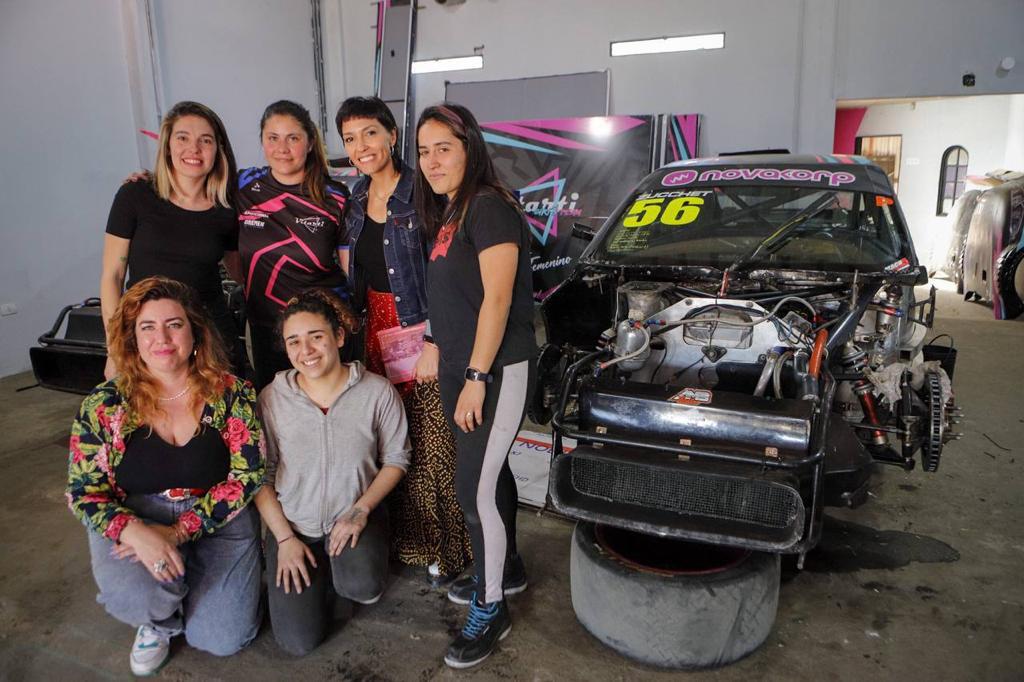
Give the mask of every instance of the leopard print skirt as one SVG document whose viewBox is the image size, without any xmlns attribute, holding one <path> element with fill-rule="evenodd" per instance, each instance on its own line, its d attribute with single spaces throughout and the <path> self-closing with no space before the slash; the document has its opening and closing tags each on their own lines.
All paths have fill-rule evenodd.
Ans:
<svg viewBox="0 0 1024 682">
<path fill-rule="evenodd" d="M 457 575 L 472 561 L 472 555 L 469 537 L 455 491 L 455 441 L 442 409 L 438 382 L 415 384 L 404 396 L 412 448 L 412 455 L 407 474 L 391 495 L 392 547 L 395 554 L 403 563 L 426 566 L 437 562 L 441 575 Z"/>
<path fill-rule="evenodd" d="M 390 520 L 392 531 L 392 554 L 405 564 L 425 566 L 437 563 L 441 575 L 458 575 L 472 560 L 470 542 L 462 512 L 456 497 L 454 481 L 455 465 L 455 440 L 443 412 L 438 382 L 425 383 L 407 382 L 396 386 L 405 403 L 412 454 L 406 475 L 389 497 Z M 393 295 L 369 289 L 367 293 L 367 310 L 365 354 L 366 364 L 370 371 L 384 375 L 384 366 L 377 337 L 377 331 L 397 326 L 399 322 Z"/>
</svg>

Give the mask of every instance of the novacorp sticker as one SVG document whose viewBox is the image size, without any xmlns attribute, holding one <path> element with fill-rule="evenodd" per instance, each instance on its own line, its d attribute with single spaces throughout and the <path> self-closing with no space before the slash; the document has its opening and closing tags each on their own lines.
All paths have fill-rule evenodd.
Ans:
<svg viewBox="0 0 1024 682">
<path fill-rule="evenodd" d="M 663 177 L 661 184 L 668 187 L 689 185 L 695 182 L 709 182 L 745 180 L 804 182 L 827 184 L 834 187 L 855 182 L 858 178 L 850 172 L 840 171 L 802 169 L 754 168 L 728 168 L 700 171 L 693 169 L 683 169 L 670 172 Z"/>
</svg>

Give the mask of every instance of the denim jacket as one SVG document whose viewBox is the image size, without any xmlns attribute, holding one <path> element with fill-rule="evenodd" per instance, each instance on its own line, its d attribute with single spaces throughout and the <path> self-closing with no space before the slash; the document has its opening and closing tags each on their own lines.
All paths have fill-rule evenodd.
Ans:
<svg viewBox="0 0 1024 682">
<path fill-rule="evenodd" d="M 387 204 L 387 217 L 384 227 L 384 254 L 391 290 L 394 296 L 400 324 L 406 326 L 427 320 L 426 274 L 427 240 L 423 226 L 414 206 L 413 191 L 415 170 L 403 164 L 399 181 Z M 365 279 L 359 276 L 359 265 L 355 259 L 355 246 L 364 226 L 370 179 L 366 176 L 360 178 L 354 186 L 345 219 L 346 225 L 345 243 L 349 253 L 349 281 L 353 283 L 356 304 L 361 308 L 365 306 Z"/>
</svg>

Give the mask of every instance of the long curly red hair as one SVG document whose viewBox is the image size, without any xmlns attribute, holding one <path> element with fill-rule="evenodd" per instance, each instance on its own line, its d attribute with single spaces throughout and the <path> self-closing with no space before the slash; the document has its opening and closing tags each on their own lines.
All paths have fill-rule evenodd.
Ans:
<svg viewBox="0 0 1024 682">
<path fill-rule="evenodd" d="M 139 421 L 145 423 L 163 411 L 158 400 L 158 386 L 141 358 L 138 348 L 135 327 L 143 305 L 149 301 L 169 299 L 177 302 L 183 309 L 189 322 L 194 341 L 194 352 L 190 358 L 188 384 L 192 396 L 190 406 L 194 409 L 217 398 L 223 389 L 225 377 L 229 372 L 229 366 L 220 336 L 190 287 L 180 282 L 162 276 L 155 276 L 141 280 L 125 292 L 108 324 L 108 352 L 119 371 L 116 383 L 118 390 L 126 397 L 130 409 Z"/>
</svg>

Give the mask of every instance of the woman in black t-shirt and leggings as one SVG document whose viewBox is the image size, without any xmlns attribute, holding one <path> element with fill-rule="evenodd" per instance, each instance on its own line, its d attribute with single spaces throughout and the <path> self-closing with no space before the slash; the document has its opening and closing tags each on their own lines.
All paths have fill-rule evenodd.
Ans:
<svg viewBox="0 0 1024 682">
<path fill-rule="evenodd" d="M 440 351 L 439 381 L 446 415 L 457 429 L 456 490 L 471 537 L 475 568 L 475 592 L 465 626 L 449 647 L 445 660 L 450 667 L 467 668 L 484 660 L 512 627 L 503 596 L 526 586 L 515 543 L 516 485 L 506 458 L 524 417 L 526 401 L 533 384 L 535 345 L 528 229 L 516 199 L 498 182 L 478 124 L 470 111 L 453 103 L 426 108 L 416 125 L 419 162 L 416 191 L 418 210 L 433 243 L 428 266 L 428 307 L 433 338 Z"/>
</svg>

